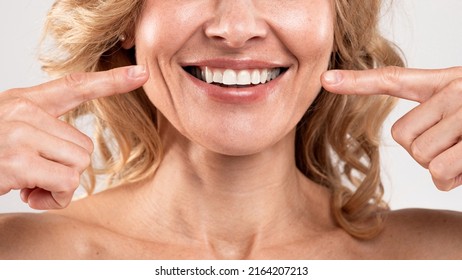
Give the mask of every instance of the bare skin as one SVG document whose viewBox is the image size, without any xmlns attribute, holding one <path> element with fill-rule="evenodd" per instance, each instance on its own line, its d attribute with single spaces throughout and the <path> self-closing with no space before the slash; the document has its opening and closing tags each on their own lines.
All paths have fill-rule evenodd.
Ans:
<svg viewBox="0 0 462 280">
<path fill-rule="evenodd" d="M 0 217 L 0 257 L 6 259 L 139 259 L 330 259 L 446 259 L 462 257 L 462 217 L 461 213 L 425 210 L 406 210 L 390 212 L 383 232 L 377 238 L 367 241 L 354 239 L 334 223 L 330 211 L 330 194 L 324 187 L 316 185 L 298 172 L 292 160 L 294 134 L 290 133 L 267 151 L 245 157 L 213 156 L 207 151 L 189 147 L 189 142 L 171 126 L 166 125 L 163 131 L 166 155 L 153 179 L 136 185 L 119 187 L 73 203 L 68 208 L 39 214 L 5 214 Z M 440 116 L 442 107 L 448 117 L 459 112 L 436 101 L 454 105 L 458 99 L 441 98 L 449 88 L 456 86 L 461 69 L 452 69 L 427 71 L 404 69 L 387 68 L 360 72 L 341 72 L 343 80 L 332 85 L 323 77 L 324 87 L 341 94 L 374 94 L 383 93 L 419 101 L 423 104 L 412 111 L 396 124 L 394 129 L 422 119 L 417 113 Z M 3 102 L 28 99 L 27 105 L 36 104 L 48 113 L 40 123 L 52 123 L 51 119 L 87 100 L 113 94 L 138 87 L 146 81 L 148 74 L 144 69 L 135 77 L 128 75 L 131 68 L 123 68 L 105 72 L 73 76 L 69 83 L 69 77 L 29 89 L 13 90 L 3 97 Z M 14 186 L 22 188 L 22 199 L 32 207 L 40 209 L 64 208 L 70 200 L 76 186 L 55 188 L 59 183 L 41 184 L 41 177 L 34 177 L 31 171 L 10 178 L 21 178 L 30 184 Z M 52 132 L 90 153 L 92 148 L 80 133 L 64 126 Z M 445 182 L 441 188 L 446 190 L 456 186 L 458 175 L 450 170 L 459 163 L 448 162 L 449 175 L 432 172 L 435 182 Z M 85 158 L 75 158 L 73 166 L 63 159 L 61 165 L 80 173 L 85 167 Z M 425 166 L 454 149 L 457 145 L 450 146 L 431 157 Z M 421 135 L 435 127 L 419 128 L 420 133 L 406 129 L 411 135 Z M 409 148 L 420 136 L 402 145 L 414 156 Z M 427 78 L 434 75 L 445 78 L 435 82 Z M 367 92 L 352 92 L 352 88 L 368 88 Z M 69 95 L 57 95 L 58 90 L 66 89 Z M 8 185 L 3 180 L 2 192 L 8 192 Z M 59 180 L 42 170 L 44 176 Z M 59 158 L 50 156 L 55 163 L 60 163 Z M 108 88 L 104 93 L 95 89 Z M 459 123 L 453 122 L 451 127 L 458 127 Z M 43 161 L 50 159 L 40 154 Z M 425 86 L 414 81 L 426 82 Z M 456 174 L 451 182 L 450 174 Z M 25 114 L 15 114 L 19 118 Z M 370 81 L 387 81 L 380 83 Z"/>
<path fill-rule="evenodd" d="M 128 49 L 136 45 L 136 61 L 145 62 L 146 66 L 122 68 L 106 72 L 77 74 L 31 88 L 9 90 L 0 94 L 0 195 L 20 188 L 22 200 L 35 209 L 59 209 L 40 214 L 6 214 L 0 216 L 0 258 L 7 259 L 315 259 L 377 259 L 462 258 L 462 216 L 458 213 L 424 210 L 406 210 L 389 213 L 383 232 L 373 240 L 356 240 L 336 225 L 331 215 L 329 191 L 305 178 L 294 164 L 294 128 L 323 86 L 332 93 L 369 95 L 386 94 L 423 103 L 398 121 L 393 129 L 394 138 L 424 167 L 429 169 L 437 187 L 443 190 L 453 189 L 462 183 L 462 145 L 459 140 L 462 133 L 461 68 L 437 70 L 419 70 L 391 68 L 358 72 L 328 72 L 318 79 L 326 69 L 333 49 L 334 11 L 332 1 L 233 1 L 172 1 L 148 0 L 135 30 L 126 30 L 130 34 L 121 46 Z M 80 176 L 88 166 L 94 146 L 86 135 L 57 118 L 85 101 L 130 91 L 142 86 L 151 101 L 162 114 L 159 127 L 166 155 L 153 178 L 135 185 L 119 187 L 70 204 Z M 206 97 L 203 83 L 194 81 L 183 66 L 241 70 L 288 68 L 263 95 L 261 102 L 238 104 Z M 235 95 L 238 89 L 227 89 Z M 239 89 L 247 94 L 253 90 Z"/>
<path fill-rule="evenodd" d="M 321 217 L 313 220 L 303 217 L 306 222 L 301 225 L 288 222 L 278 223 L 270 231 L 247 233 L 248 240 L 239 239 L 243 233 L 237 228 L 227 228 L 222 240 L 210 240 L 206 238 L 200 228 L 192 228 L 187 233 L 175 231 L 160 225 L 167 221 L 161 216 L 146 223 L 147 217 L 136 217 L 128 210 L 137 205 L 126 200 L 127 195 L 141 192 L 141 188 L 129 186 L 73 203 L 67 210 L 58 212 L 41 214 L 23 214 L 1 215 L 0 222 L 2 233 L 0 243 L 2 259 L 460 259 L 462 246 L 460 238 L 462 216 L 458 213 L 427 210 L 403 210 L 390 213 L 383 232 L 373 240 L 365 241 L 355 239 L 339 228 L 326 215 L 328 207 L 317 209 Z M 327 195 L 323 195 L 325 200 L 323 204 L 327 203 Z M 118 202 L 129 202 L 122 206 Z"/>
</svg>

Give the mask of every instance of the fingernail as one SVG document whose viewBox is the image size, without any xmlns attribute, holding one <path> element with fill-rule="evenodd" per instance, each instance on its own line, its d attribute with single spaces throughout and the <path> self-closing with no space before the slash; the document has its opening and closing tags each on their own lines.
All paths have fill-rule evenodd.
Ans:
<svg viewBox="0 0 462 280">
<path fill-rule="evenodd" d="M 137 66 L 132 66 L 128 71 L 128 76 L 132 78 L 136 78 L 143 77 L 146 73 L 146 66 L 144 65 L 135 65 Z"/>
<path fill-rule="evenodd" d="M 343 76 L 341 72 L 339 71 L 333 70 L 326 72 L 323 76 L 323 78 L 325 82 L 331 85 L 334 85 L 339 83 L 343 80 Z"/>
</svg>

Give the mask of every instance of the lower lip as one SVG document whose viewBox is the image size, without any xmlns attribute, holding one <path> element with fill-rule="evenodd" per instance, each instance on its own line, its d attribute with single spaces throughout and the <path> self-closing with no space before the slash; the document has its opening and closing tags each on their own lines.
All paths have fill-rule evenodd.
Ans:
<svg viewBox="0 0 462 280">
<path fill-rule="evenodd" d="M 245 104 L 258 102 L 263 100 L 267 98 L 271 92 L 273 92 L 275 87 L 280 79 L 284 74 L 282 74 L 275 79 L 263 84 L 242 88 L 222 87 L 212 84 L 207 83 L 194 77 L 185 71 L 184 72 L 187 76 L 200 90 L 202 92 L 211 99 L 218 102 L 232 104 Z"/>
</svg>

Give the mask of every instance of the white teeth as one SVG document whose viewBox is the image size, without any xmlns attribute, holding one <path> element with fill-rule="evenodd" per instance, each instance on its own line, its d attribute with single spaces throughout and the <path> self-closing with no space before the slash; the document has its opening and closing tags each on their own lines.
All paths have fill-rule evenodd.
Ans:
<svg viewBox="0 0 462 280">
<path fill-rule="evenodd" d="M 271 79 L 273 79 L 277 77 L 275 71 L 271 72 Z"/>
<path fill-rule="evenodd" d="M 235 71 L 233 70 L 228 69 L 223 72 L 223 84 L 228 85 L 236 85 L 237 83 L 237 75 Z M 217 70 L 216 72 L 218 72 Z"/>
<path fill-rule="evenodd" d="M 261 75 L 260 76 L 260 71 L 256 70 L 253 70 L 251 76 L 251 80 L 252 84 L 254 84 L 255 85 L 260 83 L 260 79 Z"/>
<path fill-rule="evenodd" d="M 204 80 L 208 83 L 212 83 L 213 81 L 213 73 L 210 68 L 206 67 L 205 68 L 205 76 L 206 77 L 202 76 L 202 80 Z"/>
<path fill-rule="evenodd" d="M 267 69 L 263 69 L 265 70 L 262 70 L 261 74 L 260 83 L 266 83 L 267 81 L 268 74 L 268 70 Z"/>
<path fill-rule="evenodd" d="M 240 85 L 250 85 L 251 83 L 251 77 L 250 72 L 246 70 L 241 70 L 243 71 L 240 71 L 237 77 L 237 84 Z"/>
<path fill-rule="evenodd" d="M 213 74 L 213 82 L 218 83 L 223 83 L 223 76 L 222 72 L 218 71 L 214 71 Z"/>
<path fill-rule="evenodd" d="M 242 70 L 222 69 L 213 69 L 209 67 L 199 67 L 192 70 L 192 74 L 198 78 L 208 83 L 217 83 L 227 85 L 239 85 L 243 86 L 248 85 L 254 85 L 263 84 L 268 82 L 278 77 L 281 73 L 281 68 L 265 69 Z"/>
</svg>

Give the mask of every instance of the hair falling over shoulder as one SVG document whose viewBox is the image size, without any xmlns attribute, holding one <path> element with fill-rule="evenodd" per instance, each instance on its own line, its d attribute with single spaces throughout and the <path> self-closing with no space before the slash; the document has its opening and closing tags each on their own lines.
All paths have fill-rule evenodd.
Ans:
<svg viewBox="0 0 462 280">
<path fill-rule="evenodd" d="M 298 125 L 296 137 L 296 160 L 298 168 L 310 179 L 330 189 L 332 193 L 332 212 L 338 224 L 353 236 L 364 239 L 372 238 L 380 232 L 383 222 L 382 210 L 388 209 L 382 198 L 384 189 L 381 183 L 379 149 L 382 123 L 394 106 L 394 98 L 382 96 L 372 96 L 336 95 L 322 90 Z M 42 46 L 41 59 L 44 70 L 53 76 L 60 76 L 79 71 L 100 71 L 136 63 L 133 50 L 124 50 L 119 43 L 120 36 L 133 30 L 143 7 L 144 0 L 57 0 L 52 7 L 47 18 Z M 141 181 L 153 176 L 162 158 L 162 148 L 157 129 L 157 111 L 141 88 L 133 92 L 89 102 L 66 115 L 66 120 L 73 124 L 80 117 L 87 114 L 93 115 L 95 122 L 95 139 L 99 153 L 86 175 L 84 185 L 89 193 L 94 192 L 98 175 L 102 175 L 109 180 L 109 187 Z M 381 36 L 378 30 L 378 22 L 382 0 L 334 0 L 336 10 L 334 51 L 331 58 L 330 69 L 367 69 L 388 66 L 404 66 L 403 61 L 393 45 Z"/>
</svg>

